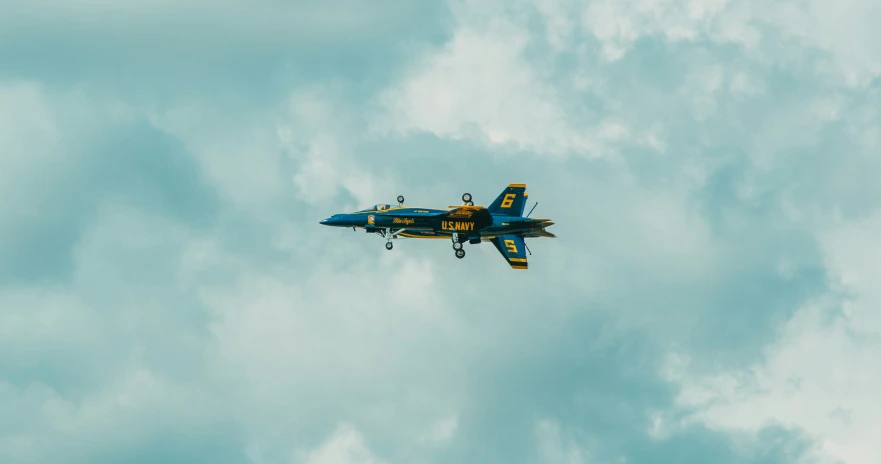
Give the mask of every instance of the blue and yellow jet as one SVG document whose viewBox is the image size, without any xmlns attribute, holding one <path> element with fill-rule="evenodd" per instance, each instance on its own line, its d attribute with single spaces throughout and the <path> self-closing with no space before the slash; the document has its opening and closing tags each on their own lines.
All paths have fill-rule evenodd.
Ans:
<svg viewBox="0 0 881 464">
<path fill-rule="evenodd" d="M 346 214 L 336 214 L 320 222 L 324 225 L 338 227 L 363 228 L 368 233 L 374 233 L 387 239 L 386 249 L 393 249 L 392 240 L 399 237 L 416 238 L 450 239 L 457 258 L 465 257 L 464 243 L 478 244 L 485 240 L 491 241 L 513 269 L 528 269 L 526 237 L 556 237 L 545 229 L 554 224 L 550 220 L 529 218 L 530 213 L 523 217 L 527 196 L 525 184 L 509 184 L 489 207 L 475 206 L 469 193 L 462 194 L 464 204 L 460 206 L 449 206 L 447 210 L 407 207 L 403 206 L 404 196 L 397 196 L 399 206 L 393 207 L 387 204 L 378 204 L 372 208 Z"/>
</svg>

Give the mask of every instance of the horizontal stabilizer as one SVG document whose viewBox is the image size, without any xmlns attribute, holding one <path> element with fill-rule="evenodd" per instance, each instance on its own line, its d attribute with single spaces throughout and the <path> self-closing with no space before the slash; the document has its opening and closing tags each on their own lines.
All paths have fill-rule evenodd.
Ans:
<svg viewBox="0 0 881 464">
<path fill-rule="evenodd" d="M 557 236 L 554 234 L 545 230 L 537 230 L 539 231 L 528 232 L 525 236 L 536 237 L 556 238 Z"/>
</svg>

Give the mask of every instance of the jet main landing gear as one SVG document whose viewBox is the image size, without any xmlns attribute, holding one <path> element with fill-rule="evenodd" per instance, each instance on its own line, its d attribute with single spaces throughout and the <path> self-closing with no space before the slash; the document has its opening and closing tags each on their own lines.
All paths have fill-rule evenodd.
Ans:
<svg viewBox="0 0 881 464">
<path fill-rule="evenodd" d="M 464 258 L 465 254 L 462 241 L 460 241 L 457 233 L 452 233 L 452 246 L 455 251 L 456 257 L 460 259 Z"/>
<path fill-rule="evenodd" d="M 469 193 L 463 193 L 462 198 L 463 202 L 468 206 L 474 206 L 474 204 L 472 200 L 472 195 Z"/>
</svg>

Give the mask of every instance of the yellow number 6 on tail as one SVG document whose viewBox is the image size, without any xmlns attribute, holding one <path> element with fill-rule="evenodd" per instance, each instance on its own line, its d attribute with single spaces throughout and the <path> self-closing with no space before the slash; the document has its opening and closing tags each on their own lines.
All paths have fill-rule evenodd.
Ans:
<svg viewBox="0 0 881 464">
<path fill-rule="evenodd" d="M 513 193 L 509 193 L 505 195 L 501 204 L 501 208 L 510 208 L 513 204 L 513 202 L 516 196 L 517 195 Z"/>
</svg>

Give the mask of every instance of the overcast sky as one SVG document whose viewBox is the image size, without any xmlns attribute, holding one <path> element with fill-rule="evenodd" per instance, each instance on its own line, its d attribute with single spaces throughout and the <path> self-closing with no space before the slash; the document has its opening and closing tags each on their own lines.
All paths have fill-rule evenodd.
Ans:
<svg viewBox="0 0 881 464">
<path fill-rule="evenodd" d="M 6 463 L 563 463 L 567 464 L 748 463 L 876 464 L 881 451 L 881 285 L 881 4 L 875 0 L 574 0 L 330 1 L 310 5 L 273 1 L 0 1 L 0 461 Z M 510 183 L 526 183 L 537 217 L 552 218 L 557 239 L 532 239 L 529 271 L 513 271 L 491 244 L 466 245 L 467 257 L 457 260 L 448 242 L 401 240 L 388 252 L 379 237 L 318 225 L 322 218 L 405 197 L 408 205 L 434 207 L 459 204 L 464 191 L 486 206 Z"/>
</svg>

